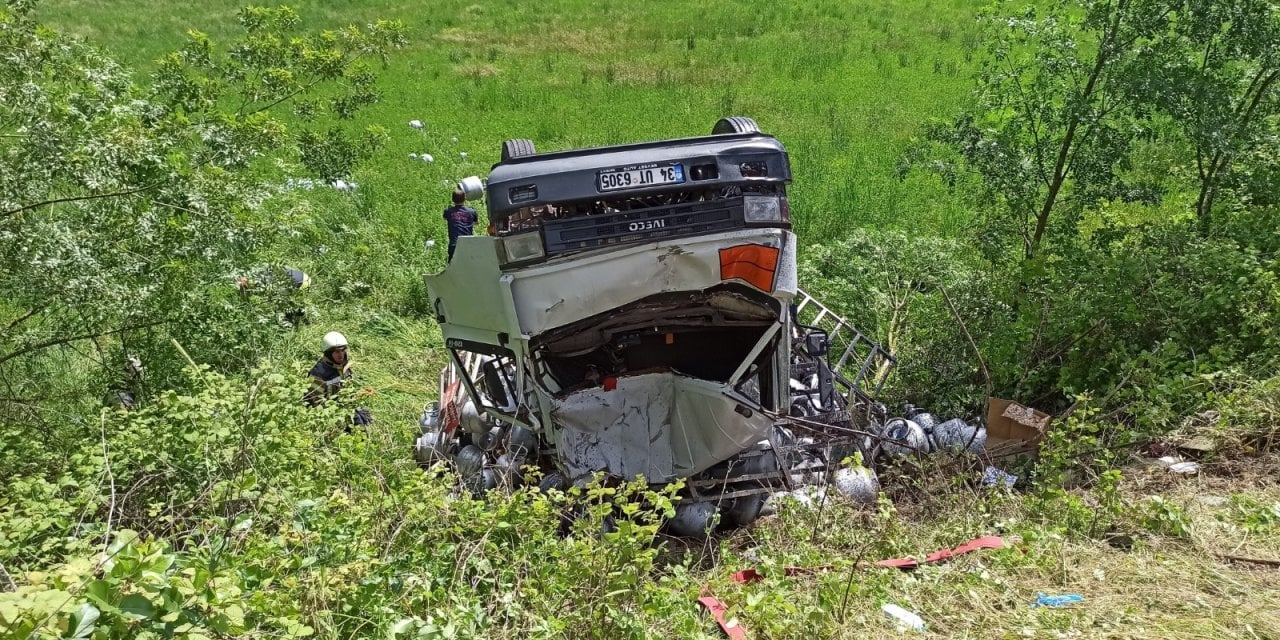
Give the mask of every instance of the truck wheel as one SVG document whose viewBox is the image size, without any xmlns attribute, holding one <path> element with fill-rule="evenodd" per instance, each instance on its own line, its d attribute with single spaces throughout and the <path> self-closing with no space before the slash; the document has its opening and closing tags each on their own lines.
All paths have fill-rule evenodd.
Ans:
<svg viewBox="0 0 1280 640">
<path fill-rule="evenodd" d="M 712 135 L 725 134 L 759 133 L 760 130 L 757 124 L 753 119 L 745 117 L 727 117 L 719 120 L 712 129 Z"/>
<path fill-rule="evenodd" d="M 512 139 L 503 142 L 501 153 L 501 159 L 503 162 L 518 158 L 534 155 L 536 152 L 533 142 L 527 139 Z"/>
</svg>

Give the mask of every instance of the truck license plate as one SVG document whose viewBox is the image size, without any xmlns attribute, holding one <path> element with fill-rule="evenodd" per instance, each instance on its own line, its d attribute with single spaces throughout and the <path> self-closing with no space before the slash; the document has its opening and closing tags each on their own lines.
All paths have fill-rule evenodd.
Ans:
<svg viewBox="0 0 1280 640">
<path fill-rule="evenodd" d="M 598 178 L 598 189 L 602 192 L 655 186 L 669 184 L 679 184 L 685 181 L 682 164 L 677 164 L 663 166 L 657 166 L 632 169 L 628 168 L 600 171 Z"/>
</svg>

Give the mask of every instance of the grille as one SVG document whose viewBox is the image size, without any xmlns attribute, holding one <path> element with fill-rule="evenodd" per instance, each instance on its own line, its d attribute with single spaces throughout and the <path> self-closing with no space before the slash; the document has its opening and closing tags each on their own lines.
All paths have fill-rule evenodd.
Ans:
<svg viewBox="0 0 1280 640">
<path fill-rule="evenodd" d="M 608 246 L 650 241 L 656 238 L 686 236 L 733 229 L 744 226 L 742 197 L 639 209 L 544 222 L 543 231 L 548 256 Z"/>
</svg>

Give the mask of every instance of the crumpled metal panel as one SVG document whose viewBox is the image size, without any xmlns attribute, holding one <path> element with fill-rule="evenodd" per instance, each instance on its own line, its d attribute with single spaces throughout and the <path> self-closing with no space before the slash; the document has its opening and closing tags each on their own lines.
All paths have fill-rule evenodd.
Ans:
<svg viewBox="0 0 1280 640">
<path fill-rule="evenodd" d="M 783 229 L 747 229 L 702 236 L 669 239 L 647 244 L 589 252 L 511 272 L 514 303 L 522 333 L 531 336 L 664 292 L 701 291 L 722 283 L 719 249 L 750 243 L 780 248 L 774 289 L 771 293 L 786 300 L 795 295 L 796 267 L 796 244 L 794 235 Z"/>
<path fill-rule="evenodd" d="M 736 454 L 767 436 L 773 420 L 756 411 L 737 412 L 738 401 L 724 395 L 726 385 L 686 377 L 671 373 L 651 373 L 617 378 L 617 387 L 610 390 L 598 387 L 576 392 L 554 402 L 553 419 L 560 430 L 557 437 L 558 453 L 573 478 L 600 470 L 628 479 L 642 474 L 650 482 L 666 482 L 697 473 Z"/>
</svg>

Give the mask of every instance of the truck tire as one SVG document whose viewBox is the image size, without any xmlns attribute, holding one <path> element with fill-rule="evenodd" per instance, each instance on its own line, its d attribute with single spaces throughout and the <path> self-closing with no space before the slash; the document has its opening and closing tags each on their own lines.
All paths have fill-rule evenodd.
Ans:
<svg viewBox="0 0 1280 640">
<path fill-rule="evenodd" d="M 511 139 L 503 142 L 501 153 L 501 161 L 505 162 L 514 159 L 528 156 L 535 155 L 536 151 L 533 142 L 527 139 Z"/>
<path fill-rule="evenodd" d="M 719 120 L 712 129 L 712 135 L 725 134 L 759 133 L 760 130 L 757 124 L 753 119 L 745 117 L 727 117 Z"/>
</svg>

